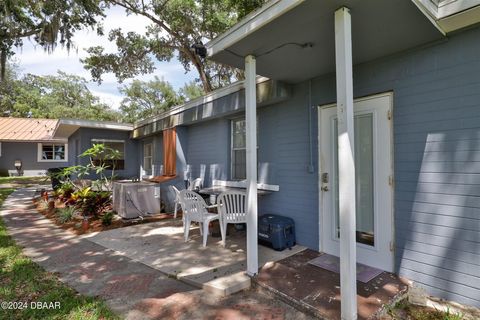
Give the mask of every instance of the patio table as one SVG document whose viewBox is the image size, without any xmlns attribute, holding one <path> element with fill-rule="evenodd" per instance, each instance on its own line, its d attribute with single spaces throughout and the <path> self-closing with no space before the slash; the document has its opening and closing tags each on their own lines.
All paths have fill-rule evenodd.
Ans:
<svg viewBox="0 0 480 320">
<path fill-rule="evenodd" d="M 217 196 L 224 192 L 231 191 L 235 192 L 236 191 L 241 191 L 245 192 L 246 188 L 237 187 L 219 186 L 212 186 L 214 187 L 203 188 L 197 191 L 197 193 L 210 196 L 209 197 L 209 199 L 211 204 L 215 204 Z M 259 196 L 261 196 L 270 194 L 274 191 L 264 190 L 257 190 L 258 197 Z"/>
</svg>

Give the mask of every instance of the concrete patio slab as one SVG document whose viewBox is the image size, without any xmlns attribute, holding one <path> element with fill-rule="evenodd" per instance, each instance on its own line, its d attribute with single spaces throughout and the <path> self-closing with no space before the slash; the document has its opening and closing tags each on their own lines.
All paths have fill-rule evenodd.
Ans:
<svg viewBox="0 0 480 320">
<path fill-rule="evenodd" d="M 308 315 L 298 311 L 282 302 L 252 290 L 245 291 L 225 298 L 219 298 L 212 295 L 206 295 L 204 291 L 172 278 L 157 270 L 108 248 L 75 235 L 56 226 L 37 212 L 32 203 L 32 198 L 35 193 L 35 188 L 17 190 L 5 201 L 0 211 L 0 215 L 7 227 L 9 233 L 19 245 L 24 247 L 24 253 L 50 272 L 55 272 L 59 279 L 84 295 L 97 296 L 105 300 L 111 309 L 126 319 L 258 319 L 311 319 Z"/>
<path fill-rule="evenodd" d="M 202 246 L 199 228 L 191 228 L 189 242 L 184 242 L 182 221 L 178 219 L 146 224 L 137 225 L 124 228 L 111 230 L 84 236 L 88 240 L 115 251 L 119 254 L 141 262 L 168 275 L 200 288 L 207 288 L 208 291 L 223 295 L 235 292 L 235 288 L 239 291 L 249 287 L 250 281 L 249 277 L 241 275 L 246 268 L 246 254 L 245 231 L 231 231 L 227 238 L 226 247 L 221 246 L 221 239 L 209 236 L 206 248 Z M 259 245 L 259 266 L 277 261 L 304 250 L 303 246 L 295 246 L 290 250 L 278 251 Z"/>
</svg>

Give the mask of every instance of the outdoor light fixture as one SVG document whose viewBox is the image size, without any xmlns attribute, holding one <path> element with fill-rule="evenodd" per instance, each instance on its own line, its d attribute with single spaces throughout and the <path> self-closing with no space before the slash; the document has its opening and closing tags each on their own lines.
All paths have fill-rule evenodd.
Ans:
<svg viewBox="0 0 480 320">
<path fill-rule="evenodd" d="M 19 177 L 21 175 L 22 161 L 20 160 L 16 160 L 15 159 L 14 166 L 16 169 Z"/>
<path fill-rule="evenodd" d="M 201 43 L 203 42 L 198 42 L 194 44 L 190 47 L 194 50 L 194 53 L 202 58 L 206 58 L 207 52 L 206 47 Z"/>
</svg>

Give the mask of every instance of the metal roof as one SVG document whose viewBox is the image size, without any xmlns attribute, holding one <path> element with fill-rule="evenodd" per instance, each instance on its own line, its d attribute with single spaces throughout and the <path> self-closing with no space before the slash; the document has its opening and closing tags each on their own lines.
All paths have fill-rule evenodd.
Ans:
<svg viewBox="0 0 480 320">
<path fill-rule="evenodd" d="M 53 140 L 53 134 L 58 123 L 58 119 L 44 119 L 22 118 L 0 117 L 0 141 L 38 141 Z"/>
</svg>

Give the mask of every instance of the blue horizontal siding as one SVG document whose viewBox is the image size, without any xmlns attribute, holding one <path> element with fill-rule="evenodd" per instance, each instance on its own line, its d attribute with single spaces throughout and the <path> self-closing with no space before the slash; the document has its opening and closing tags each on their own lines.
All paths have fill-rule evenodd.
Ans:
<svg viewBox="0 0 480 320">
<path fill-rule="evenodd" d="M 476 28 L 450 37 L 449 41 L 361 65 L 354 68 L 354 95 L 359 97 L 385 91 L 394 91 L 393 119 L 394 131 L 395 221 L 395 259 L 397 272 L 421 284 L 432 294 L 480 307 L 479 267 L 480 263 L 480 76 L 480 41 L 480 29 Z M 335 96 L 326 89 L 335 90 L 327 76 L 313 81 L 313 100 L 317 105 L 334 101 Z"/>
<path fill-rule="evenodd" d="M 185 152 L 186 158 L 186 163 L 190 166 L 192 179 L 198 178 L 203 174 L 205 186 L 210 186 L 213 179 L 227 180 L 229 169 L 229 121 L 226 119 L 219 119 L 194 125 L 188 127 L 187 137 L 188 141 L 188 145 Z M 204 166 L 205 171 L 201 171 Z"/>
<path fill-rule="evenodd" d="M 395 266 L 398 273 L 422 285 L 432 294 L 476 306 L 480 306 L 480 172 L 480 75 L 480 29 L 476 28 L 450 37 L 447 41 L 354 67 L 354 96 L 359 97 L 387 91 L 394 92 L 393 121 L 394 130 L 395 222 Z M 280 185 L 280 191 L 260 198 L 259 213 L 274 213 L 292 217 L 296 223 L 298 243 L 318 250 L 319 241 L 318 168 L 317 111 L 310 106 L 335 102 L 335 78 L 331 74 L 306 82 L 293 85 L 290 100 L 258 109 L 258 162 L 269 167 L 267 182 Z M 213 163 L 222 168 L 218 178 L 230 179 L 230 127 L 228 118 L 200 123 L 187 128 L 186 162 L 192 166 L 194 178 L 199 175 L 201 164 L 206 166 L 206 184 L 210 182 L 208 171 Z M 314 172 L 308 172 L 311 156 Z M 309 134 L 309 120 L 312 125 L 311 138 Z M 309 84 L 313 92 L 309 98 Z"/>
</svg>

